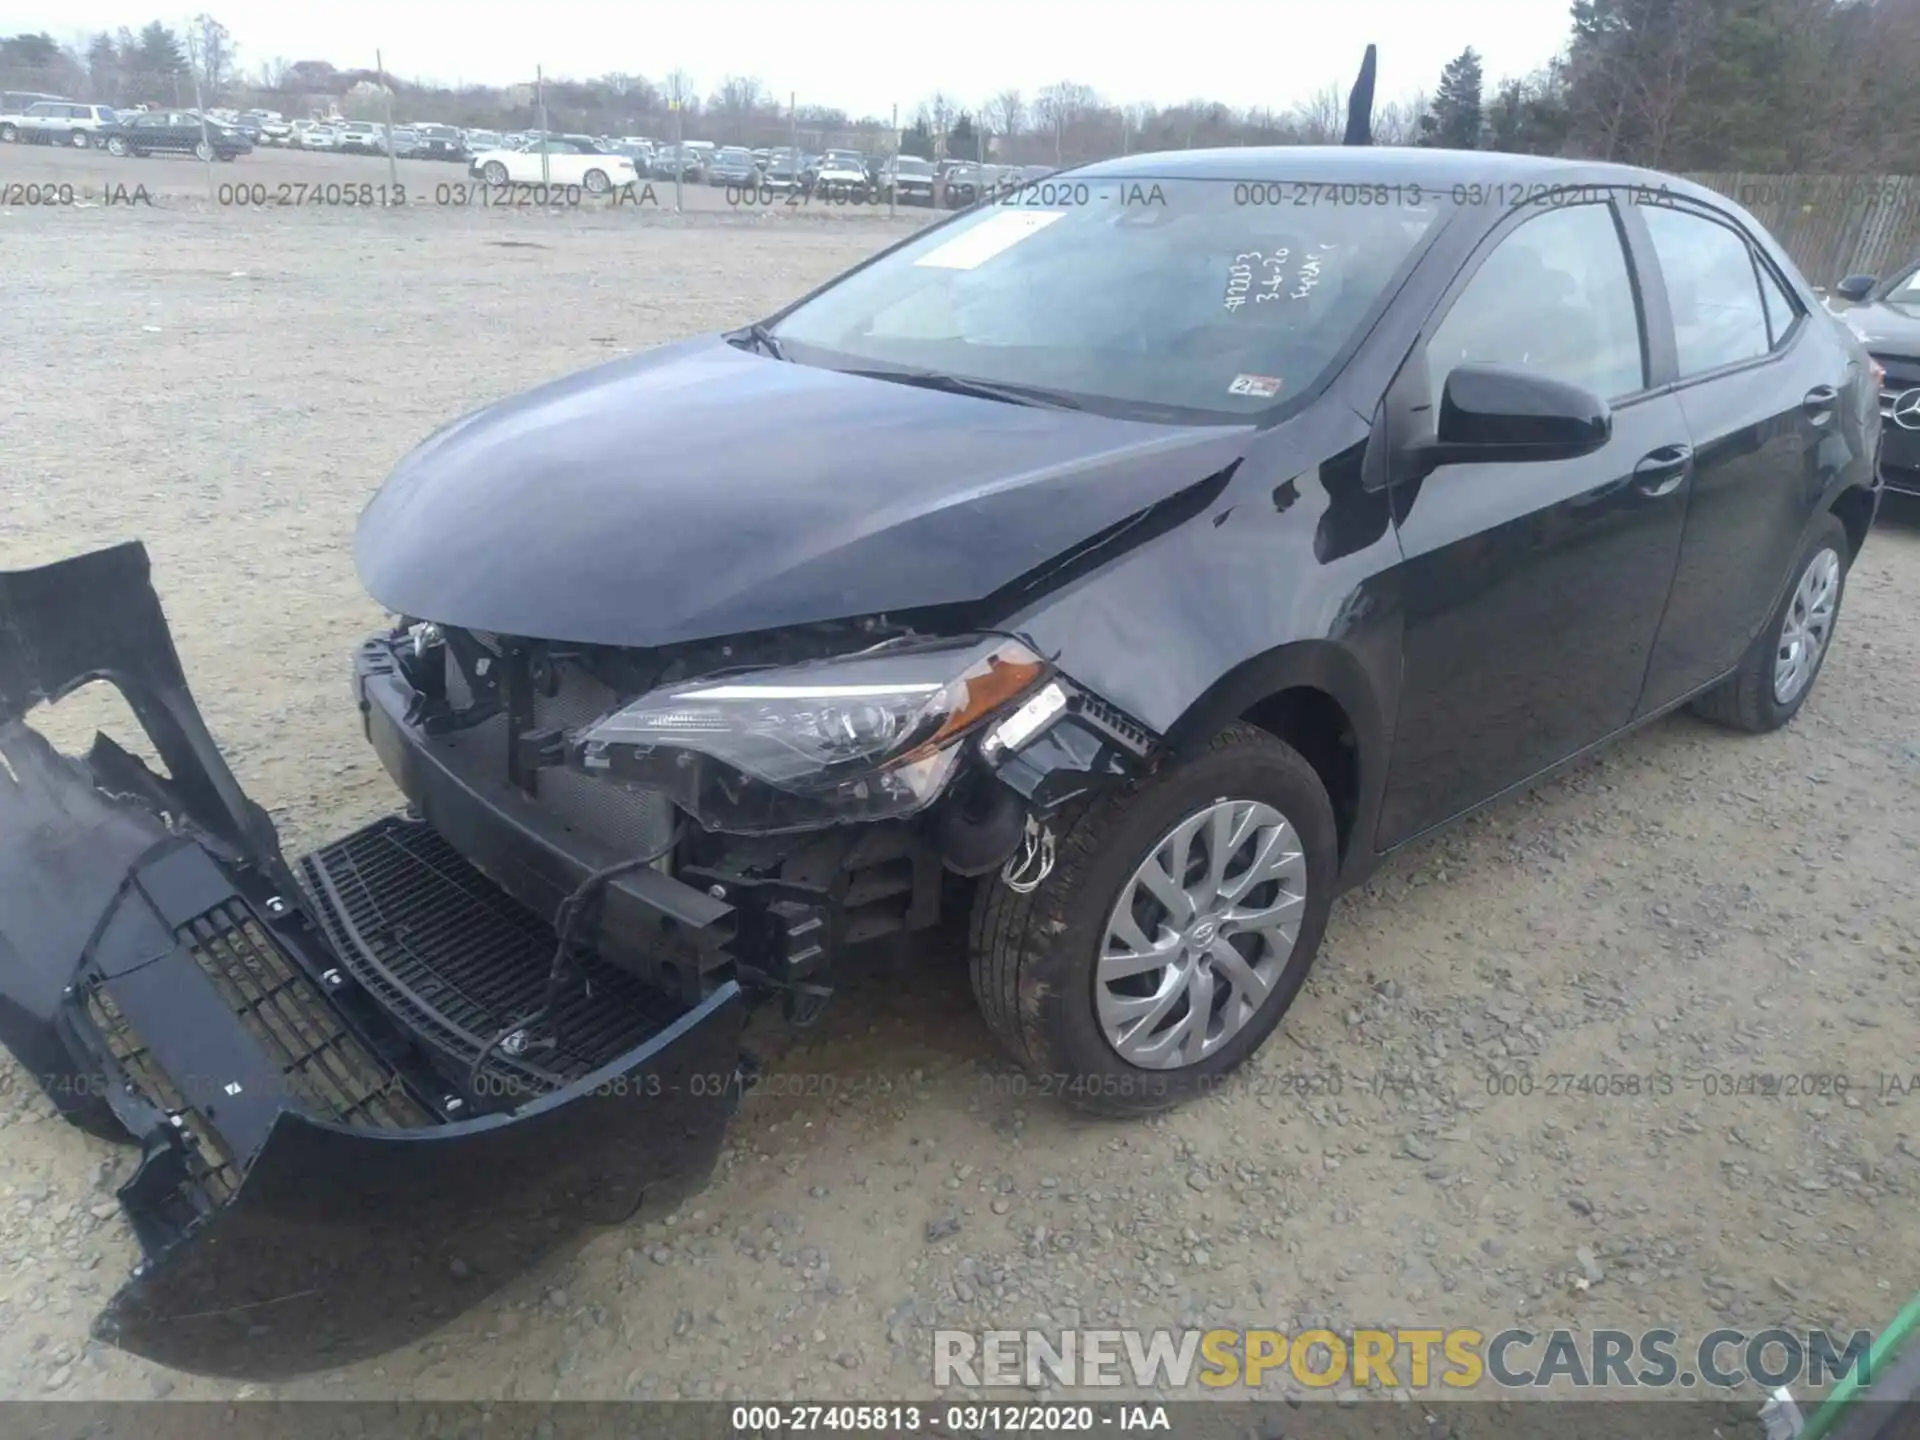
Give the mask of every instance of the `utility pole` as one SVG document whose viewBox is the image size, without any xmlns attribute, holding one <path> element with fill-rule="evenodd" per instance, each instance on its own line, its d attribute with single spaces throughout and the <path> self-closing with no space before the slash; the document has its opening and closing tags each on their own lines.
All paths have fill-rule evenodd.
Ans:
<svg viewBox="0 0 1920 1440">
<path fill-rule="evenodd" d="M 893 166 L 893 179 L 888 188 L 889 219 L 897 218 L 898 161 L 901 145 L 901 138 L 898 123 L 898 107 L 897 102 L 892 107 L 892 120 L 894 148 L 893 155 L 888 163 Z"/>
<path fill-rule="evenodd" d="M 790 147 L 793 152 L 796 165 L 800 155 L 797 136 L 797 92 L 790 91 L 789 109 L 790 113 Z"/>
<path fill-rule="evenodd" d="M 682 101 L 677 95 L 669 99 L 669 108 L 673 118 L 673 166 L 674 176 L 675 214 L 682 213 L 682 179 L 684 168 L 684 158 L 682 123 Z"/>
<path fill-rule="evenodd" d="M 376 71 L 383 97 L 385 124 L 385 147 L 389 164 L 390 187 L 389 198 L 398 197 L 399 186 L 393 137 L 392 108 L 392 92 L 384 72 L 382 52 L 376 48 Z"/>
<path fill-rule="evenodd" d="M 536 65 L 536 105 L 540 138 L 541 169 L 543 198 L 547 197 L 550 174 L 549 149 L 547 131 L 547 119 L 544 103 L 543 67 Z"/>
<path fill-rule="evenodd" d="M 207 186 L 207 197 L 210 205 L 216 203 L 214 172 L 215 154 L 206 117 L 197 57 L 198 51 L 190 24 L 187 31 L 189 66 L 193 83 L 195 102 L 201 137 L 200 151 L 204 162 Z M 179 86 L 176 72 L 176 91 Z"/>
</svg>

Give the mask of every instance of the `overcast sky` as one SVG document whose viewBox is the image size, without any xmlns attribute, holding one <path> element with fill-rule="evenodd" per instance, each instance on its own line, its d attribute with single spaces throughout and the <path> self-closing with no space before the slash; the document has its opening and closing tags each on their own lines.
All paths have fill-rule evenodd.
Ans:
<svg viewBox="0 0 1920 1440">
<path fill-rule="evenodd" d="M 244 71 L 267 59 L 323 59 L 343 68 L 372 64 L 377 46 L 393 74 L 422 80 L 498 84 L 531 79 L 536 63 L 550 76 L 584 78 L 616 70 L 658 77 L 679 66 L 693 75 L 703 98 L 729 73 L 758 76 L 773 94 L 883 117 L 896 102 L 905 117 L 927 96 L 942 90 L 972 107 L 1008 85 L 1031 95 L 1060 79 L 1091 85 L 1109 102 L 1170 104 L 1196 98 L 1283 109 L 1329 83 L 1350 86 L 1366 42 L 1380 44 L 1380 100 L 1432 89 L 1442 65 L 1468 43 L 1483 55 L 1489 80 L 1532 70 L 1560 48 L 1570 28 L 1565 0 L 1370 0 L 1357 4 L 1261 4 L 1251 0 L 1166 0 L 1134 6 L 1078 0 L 972 0 L 950 8 L 815 0 L 736 0 L 723 4 L 550 0 L 502 4 L 481 0 L 333 0 L 306 6 L 271 0 L 208 0 L 208 9 L 231 30 Z M 155 5 L 112 0 L 0 0 L 0 33 L 46 30 L 63 40 L 155 19 Z M 179 27 L 193 9 L 158 17 Z"/>
</svg>

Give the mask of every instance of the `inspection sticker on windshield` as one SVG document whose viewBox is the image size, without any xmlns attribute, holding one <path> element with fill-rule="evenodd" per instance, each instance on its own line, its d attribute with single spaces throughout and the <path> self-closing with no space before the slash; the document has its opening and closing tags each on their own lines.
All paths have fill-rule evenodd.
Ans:
<svg viewBox="0 0 1920 1440">
<path fill-rule="evenodd" d="M 1282 379 L 1278 377 L 1250 374 L 1238 374 L 1228 386 L 1228 394 L 1238 396 L 1271 397 L 1278 394 L 1282 386 Z"/>
<path fill-rule="evenodd" d="M 916 266 L 964 270 L 973 268 L 1065 216 L 1066 211 L 1043 211 L 1019 209 L 998 210 L 965 233 L 925 254 L 915 262 Z"/>
</svg>

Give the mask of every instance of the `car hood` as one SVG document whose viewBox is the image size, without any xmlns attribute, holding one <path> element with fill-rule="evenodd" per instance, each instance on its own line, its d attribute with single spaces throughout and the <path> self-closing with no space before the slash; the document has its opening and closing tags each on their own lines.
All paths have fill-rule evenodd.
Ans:
<svg viewBox="0 0 1920 1440">
<path fill-rule="evenodd" d="M 1901 354 L 1920 356 L 1920 305 L 1903 302 L 1880 301 L 1848 306 L 1838 312 L 1843 322 L 1871 349 L 1891 349 Z"/>
<path fill-rule="evenodd" d="M 1148 506 L 1215 474 L 1243 453 L 1250 429 L 1152 424 L 971 398 L 771 359 L 708 335 L 598 366 L 478 411 L 438 431 L 401 463 L 360 516 L 355 563 L 369 595 L 393 612 L 461 627 L 549 640 L 642 647 L 858 615 L 976 601 Z"/>
</svg>

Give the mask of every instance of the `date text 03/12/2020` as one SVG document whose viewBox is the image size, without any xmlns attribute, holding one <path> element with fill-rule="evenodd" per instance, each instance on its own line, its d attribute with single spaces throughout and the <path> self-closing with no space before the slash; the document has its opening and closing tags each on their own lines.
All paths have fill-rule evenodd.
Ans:
<svg viewBox="0 0 1920 1440">
<path fill-rule="evenodd" d="M 784 1403 L 734 1405 L 729 1414 L 729 1432 L 740 1437 L 846 1432 L 897 1435 L 937 1429 L 946 1434 L 1049 1433 L 1089 1433 L 1103 1430 L 1171 1432 L 1173 1427 L 1165 1405 L 1132 1403 L 1072 1404 L 966 1403 L 949 1405 Z"/>
</svg>

